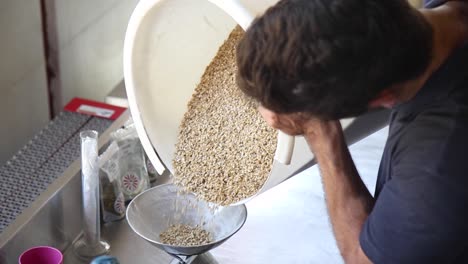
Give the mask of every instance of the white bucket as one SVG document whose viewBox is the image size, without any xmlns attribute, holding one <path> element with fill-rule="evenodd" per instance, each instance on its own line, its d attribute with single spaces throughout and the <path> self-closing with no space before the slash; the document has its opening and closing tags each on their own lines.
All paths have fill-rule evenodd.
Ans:
<svg viewBox="0 0 468 264">
<path fill-rule="evenodd" d="M 126 34 L 124 48 L 124 75 L 130 109 L 140 138 L 146 152 L 158 172 L 162 173 L 167 168 L 173 173 L 172 163 L 179 127 L 189 101 L 205 69 L 212 60 L 221 46 L 235 26 L 239 25 L 245 30 L 256 17 L 278 1 L 275 0 L 141 0 L 131 16 Z M 303 137 L 291 137 L 280 132 L 273 167 L 267 180 L 257 195 L 277 185 L 290 177 L 314 158 Z M 356 127 L 351 126 L 353 119 L 341 120 L 346 134 L 351 133 L 352 137 L 347 143 L 351 143 L 371 133 L 385 124 L 386 114 L 367 117 Z"/>
</svg>

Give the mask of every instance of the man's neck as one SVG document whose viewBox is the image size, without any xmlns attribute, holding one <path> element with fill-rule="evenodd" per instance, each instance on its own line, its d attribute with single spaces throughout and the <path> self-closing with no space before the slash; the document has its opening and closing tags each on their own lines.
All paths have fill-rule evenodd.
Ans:
<svg viewBox="0 0 468 264">
<path fill-rule="evenodd" d="M 398 102 L 405 102 L 413 98 L 435 71 L 443 64 L 453 51 L 455 49 L 461 45 L 467 39 L 468 27 L 467 18 L 463 16 L 463 11 L 468 9 L 468 5 L 464 3 L 448 3 L 436 9 L 425 9 L 419 10 L 433 28 L 433 48 L 431 61 L 425 72 L 415 79 L 402 83 L 398 84 L 391 88 L 396 96 Z M 459 9 L 465 9 L 462 11 Z"/>
</svg>

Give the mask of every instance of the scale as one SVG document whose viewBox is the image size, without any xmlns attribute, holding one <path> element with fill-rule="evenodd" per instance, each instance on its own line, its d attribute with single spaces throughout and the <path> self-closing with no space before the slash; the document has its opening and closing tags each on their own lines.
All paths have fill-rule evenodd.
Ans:
<svg viewBox="0 0 468 264">
<path fill-rule="evenodd" d="M 164 184 L 152 188 L 135 197 L 128 206 L 126 215 L 128 223 L 134 232 L 143 239 L 175 258 L 170 264 L 218 263 L 208 251 L 220 245 L 237 232 L 245 223 L 247 216 L 247 210 L 245 205 L 240 205 L 225 207 L 216 207 L 212 204 L 199 200 L 192 194 L 182 194 L 178 193 L 179 189 L 173 184 Z M 212 234 L 213 240 L 211 243 L 197 246 L 174 246 L 162 243 L 159 238 L 159 234 L 167 229 L 172 224 L 184 224 L 192 226 L 199 225 L 204 222 L 203 228 Z"/>
</svg>

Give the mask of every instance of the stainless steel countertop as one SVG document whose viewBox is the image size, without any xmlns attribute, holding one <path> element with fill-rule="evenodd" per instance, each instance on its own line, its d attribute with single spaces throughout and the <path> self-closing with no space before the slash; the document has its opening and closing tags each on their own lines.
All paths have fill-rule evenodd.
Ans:
<svg viewBox="0 0 468 264">
<path fill-rule="evenodd" d="M 231 263 L 235 264 L 258 263 L 343 263 L 335 243 L 327 214 L 320 180 L 316 166 L 292 178 L 252 200 L 247 204 L 248 212 L 248 218 L 244 227 L 234 236 L 224 244 L 211 252 L 220 263 Z"/>
<path fill-rule="evenodd" d="M 248 213 L 247 221 L 241 230 L 221 246 L 210 251 L 219 263 L 245 264 L 254 263 L 343 263 L 334 239 L 326 211 L 322 187 L 317 166 L 306 170 L 274 188 L 264 193 L 247 203 Z M 130 229 L 126 220 L 106 226 L 103 230 L 103 235 L 111 244 L 111 255 L 117 256 L 121 263 L 169 263 L 173 258 L 136 236 Z M 351 149 L 353 157 L 372 192 L 381 152 L 386 136 L 386 130 L 382 130 L 355 144 Z M 106 100 L 126 100 L 123 81 L 114 90 Z M 73 255 L 67 252 L 64 263 L 85 263 L 74 260 Z"/>
<path fill-rule="evenodd" d="M 273 264 L 296 263 L 343 263 L 334 240 L 326 211 L 321 182 L 317 168 L 315 165 L 247 203 L 248 213 L 247 221 L 241 230 L 220 247 L 214 249 L 210 252 L 219 263 L 248 264 L 269 263 Z M 70 245 L 81 229 L 81 213 L 78 209 L 81 202 L 80 164 L 78 159 L 56 180 L 49 186 L 47 190 L 8 227 L 0 236 L 0 263 L 15 263 L 20 253 L 30 247 L 40 245 L 50 245 L 66 251 L 64 263 L 90 263 L 75 258 Z M 125 220 L 105 225 L 102 230 L 103 238 L 111 243 L 111 254 L 119 258 L 121 264 L 171 263 L 172 257 L 147 243 L 132 232 Z M 359 172 L 370 190 L 374 191 L 375 177 L 386 136 L 387 129 L 383 129 L 352 146 L 350 150 Z M 110 134 L 128 118 L 128 112 L 102 134 L 100 145 L 106 144 Z"/>
<path fill-rule="evenodd" d="M 322 186 L 317 166 L 313 166 L 279 185 L 255 198 L 247 203 L 248 213 L 247 221 L 241 230 L 223 244 L 210 252 L 219 263 L 240 264 L 254 264 L 267 263 L 271 264 L 300 263 L 343 263 L 334 239 L 326 210 Z M 169 264 L 173 258 L 149 244 L 132 232 L 126 221 L 122 221 L 105 226 L 103 230 L 103 237 L 111 243 L 111 254 L 119 258 L 121 264 L 135 264 L 154 263 Z M 365 139 L 357 143 L 350 148 L 351 154 L 362 177 L 369 189 L 373 192 L 375 184 L 375 178 L 387 133 L 387 129 L 383 129 Z M 86 263 L 75 260 L 72 252 L 68 251 L 65 258 L 65 264 L 72 263 Z"/>
<path fill-rule="evenodd" d="M 241 230 L 221 246 L 211 251 L 212 254 L 219 263 L 245 264 L 272 263 L 325 263 L 343 263 L 334 241 L 325 208 L 320 181 L 316 169 L 312 168 L 290 179 L 247 203 L 248 213 L 247 221 Z M 122 264 L 130 263 L 135 264 L 145 263 L 166 264 L 171 263 L 172 257 L 141 239 L 132 231 L 125 220 L 105 225 L 102 231 L 102 237 L 111 243 L 111 255 L 116 256 Z M 76 259 L 70 248 L 65 254 L 65 263 L 87 263 Z"/>
<path fill-rule="evenodd" d="M 339 263 L 343 262 L 336 245 L 329 222 L 324 201 L 322 187 L 317 167 L 313 166 L 276 187 L 264 193 L 247 203 L 248 213 L 247 221 L 241 230 L 221 246 L 210 251 L 219 263 L 245 264 L 254 263 Z M 158 249 L 153 247 L 132 233 L 126 222 L 122 221 L 104 228 L 103 234 L 111 243 L 111 253 L 119 258 L 122 264 L 129 263 L 169 263 L 172 258 Z M 351 152 L 359 171 L 373 193 L 375 181 L 375 177 L 386 136 L 386 128 L 351 146 Z M 114 90 L 106 100 L 126 100 L 123 81 Z"/>
</svg>

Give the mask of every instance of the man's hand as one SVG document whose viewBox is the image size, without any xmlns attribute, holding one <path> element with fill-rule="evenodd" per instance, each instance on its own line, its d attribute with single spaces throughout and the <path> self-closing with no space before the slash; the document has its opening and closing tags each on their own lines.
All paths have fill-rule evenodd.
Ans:
<svg viewBox="0 0 468 264">
<path fill-rule="evenodd" d="M 276 113 L 260 106 L 259 111 L 263 118 L 264 118 L 268 125 L 285 133 L 291 135 L 305 135 L 308 142 L 313 152 L 319 145 L 332 141 L 334 137 L 343 138 L 341 124 L 337 121 L 328 121 L 322 120 L 305 113 L 296 113 L 284 114 Z"/>
<path fill-rule="evenodd" d="M 306 130 L 309 129 L 310 130 L 313 125 L 314 119 L 311 117 L 301 113 L 281 114 L 273 112 L 261 106 L 260 106 L 258 110 L 269 126 L 282 131 L 287 134 L 292 135 L 301 135 L 305 134 Z"/>
</svg>

